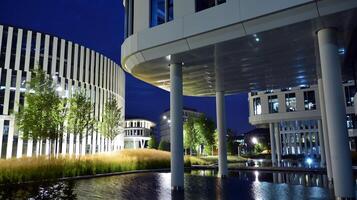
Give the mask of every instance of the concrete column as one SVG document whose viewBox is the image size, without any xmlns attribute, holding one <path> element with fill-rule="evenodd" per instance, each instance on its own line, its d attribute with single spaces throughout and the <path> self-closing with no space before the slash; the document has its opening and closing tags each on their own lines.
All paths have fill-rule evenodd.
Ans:
<svg viewBox="0 0 357 200">
<path fill-rule="evenodd" d="M 325 104 L 324 93 L 322 80 L 320 77 L 318 80 L 318 86 L 319 96 L 320 106 L 322 129 L 322 136 L 324 144 L 325 150 L 324 148 L 326 165 L 327 170 L 327 174 L 329 182 L 332 182 L 333 176 L 331 161 L 330 149 L 328 131 L 327 126 L 327 122 Z"/>
<path fill-rule="evenodd" d="M 225 105 L 224 92 L 222 91 L 217 91 L 216 94 L 216 100 L 217 120 L 218 139 L 218 143 L 219 163 L 219 176 L 223 177 L 228 175 L 227 160 L 227 152 L 226 137 L 225 116 Z"/>
<path fill-rule="evenodd" d="M 305 132 L 303 133 L 304 141 L 304 154 L 307 155 L 308 154 L 307 139 L 307 132 Z"/>
<path fill-rule="evenodd" d="M 170 131 L 171 135 L 170 139 L 171 145 L 171 188 L 174 190 L 178 190 L 183 189 L 184 185 L 184 166 L 183 143 L 183 107 L 182 103 L 183 99 L 182 70 L 182 65 L 178 64 L 170 64 L 170 79 L 171 83 L 170 94 L 170 114 L 171 122 Z"/>
<path fill-rule="evenodd" d="M 27 144 L 27 157 L 32 157 L 33 147 L 33 140 L 32 139 L 28 139 Z"/>
<path fill-rule="evenodd" d="M 69 156 L 71 157 L 73 155 L 74 147 L 74 136 L 75 135 L 71 134 L 69 136 Z"/>
<path fill-rule="evenodd" d="M 275 143 L 274 130 L 274 124 L 272 123 L 269 124 L 270 132 L 270 136 L 271 152 L 271 156 L 272 166 L 276 166 L 276 147 Z"/>
<path fill-rule="evenodd" d="M 282 147 L 281 140 L 280 136 L 279 123 L 275 123 L 274 125 L 275 131 L 275 142 L 276 146 L 277 160 L 278 167 L 282 166 L 281 165 L 281 157 Z"/>
<path fill-rule="evenodd" d="M 339 59 L 336 30 L 331 28 L 326 28 L 317 31 L 320 55 L 322 80 L 323 82 L 326 114 L 330 145 L 331 151 L 330 151 L 332 163 L 332 167 L 334 183 L 334 190 L 337 198 L 354 198 L 355 196 L 352 168 L 351 153 L 348 144 L 348 134 L 346 124 L 346 111 L 344 101 L 344 97 L 341 85 L 342 83 L 340 57 Z"/>
</svg>

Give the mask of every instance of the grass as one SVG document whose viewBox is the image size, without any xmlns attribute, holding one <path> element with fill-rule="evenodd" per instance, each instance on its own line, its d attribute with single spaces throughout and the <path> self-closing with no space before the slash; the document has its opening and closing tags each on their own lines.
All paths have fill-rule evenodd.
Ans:
<svg viewBox="0 0 357 200">
<path fill-rule="evenodd" d="M 247 160 L 246 158 L 240 156 L 234 155 L 236 156 L 230 155 L 228 155 L 227 158 L 227 162 L 230 163 L 234 163 L 243 162 Z M 218 156 L 205 156 L 203 157 L 199 157 L 199 159 L 204 161 L 206 165 L 207 163 L 210 164 L 214 164 L 218 163 Z"/>
<path fill-rule="evenodd" d="M 68 157 L 52 158 L 43 157 L 35 158 L 26 158 L 6 160 L 0 160 L 0 184 L 15 183 L 19 183 L 33 181 L 52 180 L 65 177 L 71 177 L 87 175 L 92 175 L 135 170 L 151 169 L 170 168 L 170 153 L 164 151 L 145 149 L 141 149 L 137 150 L 125 150 L 114 153 L 100 154 L 84 156 L 77 159 Z M 192 165 L 203 164 L 208 164 L 205 160 L 193 157 L 185 157 L 185 166 L 188 167 Z"/>
</svg>

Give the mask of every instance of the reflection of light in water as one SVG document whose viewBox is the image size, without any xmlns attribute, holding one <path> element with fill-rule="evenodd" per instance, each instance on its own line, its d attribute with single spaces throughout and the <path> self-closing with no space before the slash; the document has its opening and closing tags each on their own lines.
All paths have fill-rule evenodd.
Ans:
<svg viewBox="0 0 357 200">
<path fill-rule="evenodd" d="M 255 182 L 258 182 L 259 180 L 259 172 L 257 171 L 254 172 L 255 178 Z"/>
<path fill-rule="evenodd" d="M 158 197 L 159 197 L 158 199 L 162 200 L 171 199 L 171 173 L 159 173 L 158 175 L 159 185 L 160 189 L 158 190 L 159 192 Z"/>
</svg>

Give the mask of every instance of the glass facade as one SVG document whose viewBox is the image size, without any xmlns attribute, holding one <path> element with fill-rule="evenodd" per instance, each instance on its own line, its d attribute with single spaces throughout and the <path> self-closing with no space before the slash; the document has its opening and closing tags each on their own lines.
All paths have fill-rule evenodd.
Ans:
<svg viewBox="0 0 357 200">
<path fill-rule="evenodd" d="M 286 110 L 286 112 L 292 112 L 296 111 L 296 97 L 295 93 L 289 93 L 285 94 Z"/>
<path fill-rule="evenodd" d="M 195 8 L 196 12 L 198 12 L 215 6 L 226 2 L 226 0 L 195 0 Z"/>
<path fill-rule="evenodd" d="M 254 116 L 255 115 L 260 115 L 262 110 L 261 109 L 261 100 L 258 96 L 258 98 L 254 98 L 253 101 Z"/>
<path fill-rule="evenodd" d="M 164 23 L 169 21 L 173 20 L 173 0 L 151 0 L 150 3 L 150 27 L 153 27 Z"/>
<path fill-rule="evenodd" d="M 346 106 L 353 106 L 354 104 L 354 95 L 356 92 L 356 87 L 352 85 L 353 86 L 345 86 L 345 96 Z"/>
<path fill-rule="evenodd" d="M 305 91 L 304 94 L 304 104 L 305 110 L 316 110 L 316 109 L 315 92 L 313 91 Z"/>
<path fill-rule="evenodd" d="M 271 95 L 273 96 L 268 96 L 268 103 L 269 109 L 269 113 L 278 113 L 279 111 L 279 107 L 278 96 L 276 95 Z"/>
</svg>

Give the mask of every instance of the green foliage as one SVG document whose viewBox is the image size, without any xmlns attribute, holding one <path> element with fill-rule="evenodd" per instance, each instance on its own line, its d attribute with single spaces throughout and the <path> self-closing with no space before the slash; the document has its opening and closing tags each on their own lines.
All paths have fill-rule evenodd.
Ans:
<svg viewBox="0 0 357 200">
<path fill-rule="evenodd" d="M 85 130 L 89 131 L 88 130 L 94 127 L 95 123 L 95 121 L 93 117 L 92 116 L 93 109 L 93 105 L 90 100 L 83 91 L 79 91 L 75 93 L 74 93 L 72 97 L 68 100 L 69 104 L 69 108 L 67 116 L 67 125 L 68 131 L 74 134 L 75 135 L 79 135 L 81 139 L 82 138 Z"/>
<path fill-rule="evenodd" d="M 195 120 L 194 116 L 190 115 L 188 115 L 187 120 L 184 124 L 184 131 L 183 129 L 184 135 L 184 148 L 190 150 L 190 155 L 192 155 L 192 151 L 197 148 L 198 145 L 200 140 L 197 128 L 195 126 Z"/>
<path fill-rule="evenodd" d="M 231 156 L 234 152 L 234 143 L 233 136 L 234 134 L 232 130 L 231 129 L 227 129 L 227 136 L 228 134 L 227 141 L 227 152 L 231 154 Z"/>
<path fill-rule="evenodd" d="M 170 151 L 170 143 L 164 140 L 161 140 L 158 147 L 159 150 L 168 151 Z"/>
<path fill-rule="evenodd" d="M 196 129 L 198 132 L 200 143 L 204 145 L 204 150 L 206 154 L 213 154 L 213 150 L 215 145 L 215 140 L 214 135 L 215 129 L 215 125 L 214 121 L 209 118 L 205 117 L 205 115 L 201 115 L 196 119 L 195 124 Z"/>
<path fill-rule="evenodd" d="M 263 152 L 263 151 L 268 149 L 267 145 L 263 143 L 258 143 L 254 145 L 254 152 L 258 154 L 259 153 Z"/>
<path fill-rule="evenodd" d="M 120 128 L 122 125 L 123 120 L 121 112 L 121 108 L 118 107 L 118 105 L 117 101 L 113 98 L 106 102 L 105 107 L 103 114 L 103 119 L 101 123 L 100 127 L 102 134 L 108 138 L 109 138 L 112 142 L 116 136 L 120 133 Z"/>
<path fill-rule="evenodd" d="M 36 140 L 41 139 L 48 139 L 52 140 L 58 137 L 61 132 L 59 128 L 62 122 L 63 117 L 62 115 L 65 111 L 64 107 L 65 101 L 62 101 L 56 92 L 55 86 L 51 78 L 43 71 L 38 66 L 38 69 L 32 71 L 32 76 L 31 81 L 27 82 L 26 87 L 25 102 L 25 106 L 21 106 L 18 113 L 16 113 L 16 123 L 18 130 L 22 132 L 24 140 L 25 139 L 31 138 Z"/>
<path fill-rule="evenodd" d="M 150 140 L 148 142 L 148 148 L 151 149 L 157 149 L 157 143 L 156 139 L 154 135 L 151 135 Z"/>
</svg>

